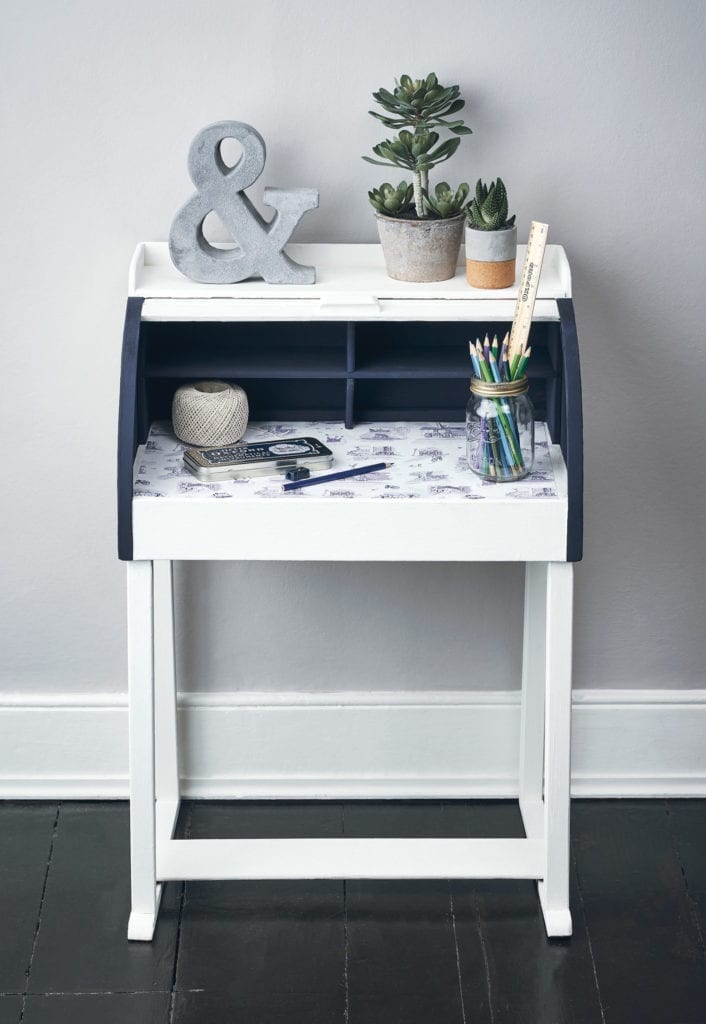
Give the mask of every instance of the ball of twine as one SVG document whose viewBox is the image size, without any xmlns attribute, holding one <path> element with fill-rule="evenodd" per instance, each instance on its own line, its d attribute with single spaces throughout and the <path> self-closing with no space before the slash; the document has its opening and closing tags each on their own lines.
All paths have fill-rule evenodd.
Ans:
<svg viewBox="0 0 706 1024">
<path fill-rule="evenodd" d="M 211 447 L 232 444 L 242 437 L 247 427 L 249 412 L 247 396 L 243 388 L 222 381 L 208 380 L 180 386 L 174 394 L 172 409 L 173 428 L 177 437 L 188 444 Z"/>
</svg>

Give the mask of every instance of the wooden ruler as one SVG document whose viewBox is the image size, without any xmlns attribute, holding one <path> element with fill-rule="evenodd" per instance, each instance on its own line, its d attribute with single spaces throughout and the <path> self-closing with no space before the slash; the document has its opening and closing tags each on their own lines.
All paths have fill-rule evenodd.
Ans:
<svg viewBox="0 0 706 1024">
<path fill-rule="evenodd" d="M 527 345 L 537 291 L 548 235 L 548 224 L 532 221 L 529 234 L 526 253 L 509 341 L 509 357 L 511 361 L 515 354 L 523 355 Z"/>
</svg>

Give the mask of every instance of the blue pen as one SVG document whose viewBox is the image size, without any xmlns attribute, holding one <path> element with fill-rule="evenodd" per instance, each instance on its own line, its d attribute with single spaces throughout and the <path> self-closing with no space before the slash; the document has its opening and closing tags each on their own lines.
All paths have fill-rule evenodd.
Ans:
<svg viewBox="0 0 706 1024">
<path fill-rule="evenodd" d="M 289 482 L 282 485 L 282 491 L 289 491 L 322 483 L 339 480 L 379 471 L 390 467 L 393 463 L 378 463 L 362 467 L 350 469 L 328 474 L 324 474 L 307 479 Z"/>
</svg>

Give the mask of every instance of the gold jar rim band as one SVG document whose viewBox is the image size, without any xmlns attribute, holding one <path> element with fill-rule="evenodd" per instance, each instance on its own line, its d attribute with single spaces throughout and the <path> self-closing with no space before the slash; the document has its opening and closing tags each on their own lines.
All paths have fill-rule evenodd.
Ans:
<svg viewBox="0 0 706 1024">
<path fill-rule="evenodd" d="M 512 397 L 524 394 L 528 391 L 529 383 L 527 376 L 523 376 L 513 381 L 498 382 L 487 382 L 472 375 L 470 386 L 471 392 L 482 397 Z"/>
</svg>

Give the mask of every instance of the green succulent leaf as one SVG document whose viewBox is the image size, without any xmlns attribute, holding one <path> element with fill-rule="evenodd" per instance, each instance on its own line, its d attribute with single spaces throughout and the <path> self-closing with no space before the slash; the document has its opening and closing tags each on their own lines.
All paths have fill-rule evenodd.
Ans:
<svg viewBox="0 0 706 1024">
<path fill-rule="evenodd" d="M 460 143 L 460 139 L 456 138 L 452 138 L 447 140 L 439 145 L 436 150 L 431 151 L 426 154 L 428 158 L 433 164 L 442 162 L 450 158 L 456 151 Z"/>
<path fill-rule="evenodd" d="M 449 108 L 445 111 L 447 117 L 455 113 L 461 109 L 465 106 L 465 101 L 459 98 L 453 101 L 448 107 Z"/>
<path fill-rule="evenodd" d="M 393 167 L 397 167 L 401 165 L 387 161 L 375 160 L 367 156 L 363 156 L 363 159 L 367 162 L 378 166 Z"/>
</svg>

